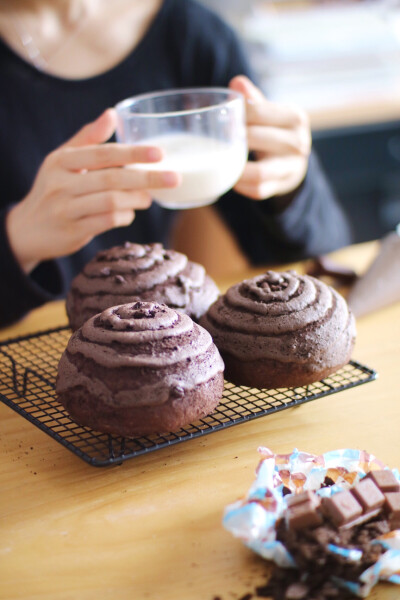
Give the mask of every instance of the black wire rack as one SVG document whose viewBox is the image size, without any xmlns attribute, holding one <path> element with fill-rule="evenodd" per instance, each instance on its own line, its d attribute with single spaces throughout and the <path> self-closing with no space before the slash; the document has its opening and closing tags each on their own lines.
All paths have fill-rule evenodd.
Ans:
<svg viewBox="0 0 400 600">
<path fill-rule="evenodd" d="M 55 384 L 58 362 L 71 334 L 70 328 L 63 327 L 5 341 L 0 343 L 0 400 L 92 466 L 104 466 L 121 463 L 125 460 L 254 419 L 372 381 L 378 376 L 374 370 L 353 361 L 328 378 L 304 387 L 263 390 L 243 386 L 239 387 L 226 382 L 222 401 L 212 414 L 176 432 L 133 438 L 123 438 L 94 431 L 76 424 L 56 398 Z"/>
</svg>

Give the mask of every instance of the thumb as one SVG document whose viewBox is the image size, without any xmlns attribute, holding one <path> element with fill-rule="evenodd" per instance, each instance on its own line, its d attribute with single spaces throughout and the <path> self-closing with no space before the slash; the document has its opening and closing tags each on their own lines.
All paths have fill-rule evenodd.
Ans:
<svg viewBox="0 0 400 600">
<path fill-rule="evenodd" d="M 264 95 L 259 88 L 254 85 L 249 78 L 243 75 L 238 75 L 231 80 L 229 84 L 229 88 L 235 91 L 242 93 L 246 99 L 251 101 L 258 102 L 264 99 Z"/>
<path fill-rule="evenodd" d="M 84 126 L 72 137 L 63 145 L 67 147 L 76 147 L 102 143 L 107 141 L 115 131 L 116 127 L 116 113 L 114 109 L 110 108 L 104 111 L 96 120 L 89 123 Z"/>
</svg>

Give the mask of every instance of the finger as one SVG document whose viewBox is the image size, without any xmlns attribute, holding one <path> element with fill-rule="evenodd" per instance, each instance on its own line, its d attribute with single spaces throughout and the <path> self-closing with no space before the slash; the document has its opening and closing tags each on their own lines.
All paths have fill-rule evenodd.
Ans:
<svg viewBox="0 0 400 600">
<path fill-rule="evenodd" d="M 307 115 L 296 107 L 279 103 L 272 102 L 264 98 L 262 102 L 247 102 L 246 109 L 246 119 L 248 125 L 267 125 L 277 127 L 290 128 L 294 128 L 303 126 L 309 129 L 309 123 Z"/>
<path fill-rule="evenodd" d="M 83 148 L 66 148 L 60 160 L 60 166 L 68 170 L 74 171 L 100 169 L 128 165 L 134 163 L 151 163 L 160 161 L 164 155 L 160 148 L 151 146 L 133 146 L 122 144 L 116 144 L 110 143 L 100 145 L 81 147 Z"/>
<path fill-rule="evenodd" d="M 249 78 L 243 75 L 238 75 L 231 80 L 229 84 L 229 88 L 243 94 L 247 100 L 251 100 L 255 102 L 259 102 L 265 99 L 264 95 L 260 89 L 253 84 Z"/>
<path fill-rule="evenodd" d="M 287 193 L 294 190 L 303 180 L 306 174 L 307 168 L 307 161 L 300 157 L 295 158 L 275 159 L 267 159 L 257 162 L 248 162 L 241 177 L 233 189 L 256 200 L 265 199 L 274 195 L 279 195 Z"/>
<path fill-rule="evenodd" d="M 295 130 L 266 126 L 259 126 L 253 125 L 247 128 L 248 138 L 248 145 L 251 150 L 266 152 L 272 154 L 284 155 L 293 153 L 308 156 L 311 145 L 310 140 L 306 135 L 301 136 L 299 132 Z"/>
<path fill-rule="evenodd" d="M 181 181 L 181 176 L 175 172 L 169 171 L 147 171 L 143 169 L 125 168 L 111 168 L 98 171 L 89 171 L 86 173 L 80 173 L 74 174 L 70 186 L 71 194 L 78 196 L 112 190 L 119 191 L 145 190 L 163 188 L 175 188 Z"/>
<path fill-rule="evenodd" d="M 243 94 L 248 102 L 246 104 L 247 124 L 262 124 L 285 127 L 293 127 L 301 124 L 308 125 L 308 118 L 305 112 L 297 107 L 269 101 L 260 89 L 253 84 L 246 76 L 240 75 L 233 78 L 229 83 L 229 87 Z"/>
<path fill-rule="evenodd" d="M 107 109 L 94 121 L 85 125 L 71 138 L 63 145 L 67 147 L 77 147 L 95 144 L 100 144 L 108 140 L 114 132 L 116 128 L 116 113 L 114 109 Z"/>
<path fill-rule="evenodd" d="M 294 181 L 290 178 L 286 179 L 264 182 L 263 184 L 255 186 L 253 185 L 247 185 L 239 182 L 234 188 L 235 190 L 243 195 L 255 200 L 266 200 L 273 197 L 287 194 L 293 191 L 301 183 L 302 179 Z"/>
<path fill-rule="evenodd" d="M 83 218 L 76 222 L 75 229 L 77 235 L 81 238 L 91 239 L 92 238 L 99 234 L 114 228 L 131 225 L 135 217 L 135 212 L 132 210 L 125 210 L 127 211 L 112 212 L 91 216 Z"/>
<path fill-rule="evenodd" d="M 281 186 L 281 182 L 273 181 L 269 181 L 262 184 L 254 185 L 246 184 L 239 182 L 235 185 L 233 189 L 237 192 L 241 194 L 254 200 L 264 200 L 278 195 Z"/>
<path fill-rule="evenodd" d="M 249 161 L 246 165 L 244 170 L 239 180 L 239 182 L 256 186 L 262 184 L 266 181 L 270 181 L 281 180 L 290 176 L 291 174 L 296 173 L 300 170 L 300 166 L 299 161 L 291 157 L 275 158 L 268 158 L 253 162 Z M 303 163 L 304 159 L 300 161 Z"/>
<path fill-rule="evenodd" d="M 126 210 L 141 210 L 149 208 L 152 202 L 152 199 L 149 193 L 145 191 L 128 192 L 114 191 L 108 191 L 72 198 L 68 205 L 68 218 L 72 220 L 80 219 L 87 217 L 104 213 L 114 212 L 118 212 Z"/>
</svg>

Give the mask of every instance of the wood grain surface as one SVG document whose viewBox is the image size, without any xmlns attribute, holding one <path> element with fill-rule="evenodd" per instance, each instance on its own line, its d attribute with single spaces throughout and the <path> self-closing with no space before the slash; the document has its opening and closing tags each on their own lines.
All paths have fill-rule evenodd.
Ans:
<svg viewBox="0 0 400 600">
<path fill-rule="evenodd" d="M 221 523 L 224 507 L 246 493 L 253 480 L 259 457 L 256 449 L 262 444 L 277 452 L 291 452 L 295 447 L 314 454 L 345 447 L 367 449 L 391 467 L 400 467 L 400 371 L 399 367 L 400 303 L 359 320 L 355 359 L 378 371 L 377 381 L 259 419 L 130 460 L 119 466 L 100 468 L 89 466 L 51 438 L 0 402 L 0 599 L 5 600 L 23 599 L 36 600 L 238 600 L 266 581 L 268 565 L 225 531 Z M 59 302 L 38 309 L 18 324 L 1 332 L 2 339 L 65 323 L 64 305 Z M 341 250 L 333 256 L 345 264 L 363 271 L 378 249 L 374 243 Z M 400 598 L 400 587 L 379 584 L 373 591 L 371 599 L 394 600 Z M 234 281 L 220 278 L 221 290 Z M 243 277 L 254 272 L 245 271 Z"/>
</svg>

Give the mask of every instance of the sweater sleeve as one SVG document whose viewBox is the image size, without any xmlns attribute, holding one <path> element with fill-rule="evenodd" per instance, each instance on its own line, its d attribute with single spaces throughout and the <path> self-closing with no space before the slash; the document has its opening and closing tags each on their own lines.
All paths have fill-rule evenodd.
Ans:
<svg viewBox="0 0 400 600">
<path fill-rule="evenodd" d="M 299 260 L 327 253 L 352 242 L 352 233 L 348 222 L 324 174 L 316 155 L 311 153 L 308 171 L 303 184 L 294 192 L 282 211 L 276 210 L 279 205 L 279 197 L 262 201 L 253 201 L 231 191 L 220 199 L 217 205 L 218 210 L 235 234 L 242 249 L 253 264 L 275 263 Z"/>
<path fill-rule="evenodd" d="M 8 241 L 5 224 L 7 210 L 1 210 L 0 215 L 0 280 L 2 284 L 2 290 L 0 296 L 0 327 L 4 327 L 18 320 L 31 310 L 49 301 L 56 299 L 63 291 L 63 286 L 61 273 L 55 260 L 41 263 L 29 276 L 24 273 L 16 260 Z"/>
</svg>

